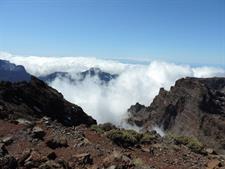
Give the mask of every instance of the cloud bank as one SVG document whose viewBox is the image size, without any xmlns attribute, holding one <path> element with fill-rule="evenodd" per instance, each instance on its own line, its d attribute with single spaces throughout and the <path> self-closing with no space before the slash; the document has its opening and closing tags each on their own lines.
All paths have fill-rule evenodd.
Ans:
<svg viewBox="0 0 225 169">
<path fill-rule="evenodd" d="M 88 114 L 92 116 L 100 123 L 107 122 L 111 122 L 118 125 L 126 117 L 128 108 L 137 102 L 149 106 L 153 99 L 158 93 L 160 88 L 163 87 L 167 90 L 173 85 L 177 79 L 188 76 L 193 77 L 209 77 L 220 76 L 225 77 L 225 70 L 221 68 L 211 67 L 192 67 L 189 65 L 180 65 L 159 61 L 153 61 L 148 64 L 150 65 L 127 64 L 121 63 L 116 61 L 82 57 L 50 57 L 28 56 L 18 56 L 2 52 L 0 55 L 0 59 L 8 60 L 14 63 L 24 65 L 28 72 L 37 76 L 44 75 L 58 71 L 69 72 L 73 77 L 78 72 L 86 70 L 92 67 L 97 67 L 106 72 L 119 74 L 118 78 L 113 80 L 107 85 L 101 85 L 100 81 L 94 77 L 93 78 L 89 77 L 80 83 L 76 85 L 73 84 L 67 79 L 58 78 L 49 84 L 62 93 L 66 99 L 82 107 Z"/>
</svg>

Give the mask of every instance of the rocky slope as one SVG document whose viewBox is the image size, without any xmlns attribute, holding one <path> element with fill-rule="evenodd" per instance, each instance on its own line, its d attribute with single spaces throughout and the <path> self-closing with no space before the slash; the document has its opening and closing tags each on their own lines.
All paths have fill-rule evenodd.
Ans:
<svg viewBox="0 0 225 169">
<path fill-rule="evenodd" d="M 133 106 L 129 109 L 130 115 L 128 122 L 146 128 L 150 128 L 154 126 L 159 126 L 167 132 L 171 132 L 180 135 L 193 136 L 198 138 L 198 139 L 209 147 L 216 149 L 220 153 L 225 153 L 225 78 L 185 78 L 177 81 L 175 85 L 168 91 L 161 89 L 159 93 L 152 102 L 150 106 L 146 107 L 142 105 L 138 104 Z"/>
<path fill-rule="evenodd" d="M 83 169 L 113 169 L 111 168 L 120 169 L 200 169 L 210 169 L 222 167 L 224 166 L 224 157 L 216 155 L 196 153 L 186 145 L 180 144 L 176 144 L 165 138 L 161 137 L 154 132 L 139 134 L 133 131 L 129 130 L 118 129 L 108 123 L 101 126 L 97 126 L 87 127 L 83 125 L 72 127 L 66 127 L 48 117 L 43 117 L 31 124 L 29 121 L 16 123 L 12 122 L 12 121 L 0 120 L 0 168 L 5 169 L 29 169 L 33 168 L 44 169 L 76 169 L 74 168 Z"/>
<path fill-rule="evenodd" d="M 50 117 L 57 120 L 65 125 L 69 125 L 69 126 L 73 125 L 86 124 L 91 125 L 97 122 L 89 116 L 78 106 L 67 101 L 63 97 L 63 95 L 52 88 L 42 81 L 32 76 L 30 82 L 17 82 L 19 83 L 3 82 L 5 81 L 0 82 L 0 117 L 6 119 L 14 120 L 20 118 L 24 118 L 28 120 L 31 120 L 46 116 Z"/>
</svg>

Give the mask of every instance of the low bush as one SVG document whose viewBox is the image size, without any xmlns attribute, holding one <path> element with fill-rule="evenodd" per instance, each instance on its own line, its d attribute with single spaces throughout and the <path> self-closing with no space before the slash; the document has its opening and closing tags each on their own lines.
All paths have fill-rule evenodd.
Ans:
<svg viewBox="0 0 225 169">
<path fill-rule="evenodd" d="M 126 130 L 114 129 L 112 130 L 107 133 L 107 137 L 109 138 L 115 143 L 120 146 L 125 147 L 134 146 L 134 145 L 139 143 L 142 137 L 142 134 L 140 134 L 133 130 Z"/>
<path fill-rule="evenodd" d="M 202 153 L 204 147 L 203 145 L 197 138 L 193 137 L 184 136 L 180 136 L 169 134 L 167 136 L 168 138 L 173 140 L 175 144 L 181 145 L 179 144 L 181 144 L 186 146 L 192 150 L 193 152 L 198 153 Z"/>
<path fill-rule="evenodd" d="M 96 131 L 98 133 L 104 133 L 104 130 L 98 125 L 95 124 L 91 125 L 91 130 Z"/>
<path fill-rule="evenodd" d="M 133 161 L 133 165 L 134 163 L 135 167 L 137 167 L 141 168 L 143 166 L 143 162 L 142 159 L 138 158 L 135 158 Z"/>
<path fill-rule="evenodd" d="M 145 143 L 149 144 L 153 142 L 158 138 L 155 137 L 157 136 L 149 132 L 145 132 L 147 133 L 143 133 L 141 138 L 140 143 L 144 143 L 145 145 Z"/>
<path fill-rule="evenodd" d="M 101 124 L 97 125 L 95 124 L 91 126 L 91 128 L 92 130 L 97 132 L 98 133 L 103 133 L 117 128 L 112 124 L 110 123 L 103 123 L 105 124 Z"/>
</svg>

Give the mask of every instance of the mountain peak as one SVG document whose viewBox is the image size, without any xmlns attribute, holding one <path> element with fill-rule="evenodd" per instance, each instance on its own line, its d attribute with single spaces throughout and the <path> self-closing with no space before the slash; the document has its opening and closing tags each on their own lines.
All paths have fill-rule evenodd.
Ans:
<svg viewBox="0 0 225 169">
<path fill-rule="evenodd" d="M 0 60 L 0 81 L 6 81 L 15 82 L 26 81 L 30 81 L 31 79 L 31 75 L 26 72 L 25 68 L 21 65 L 16 65 L 5 60 Z"/>
</svg>

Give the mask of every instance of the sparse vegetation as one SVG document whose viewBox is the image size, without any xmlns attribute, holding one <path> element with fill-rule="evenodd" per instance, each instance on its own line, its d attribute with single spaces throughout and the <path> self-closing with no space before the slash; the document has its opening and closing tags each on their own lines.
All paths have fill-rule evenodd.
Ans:
<svg viewBox="0 0 225 169">
<path fill-rule="evenodd" d="M 142 167 L 143 166 L 143 162 L 142 159 L 138 158 L 134 158 L 136 159 L 133 159 L 133 163 L 135 166 L 136 167 Z"/>
<path fill-rule="evenodd" d="M 116 126 L 111 123 L 106 123 L 102 124 L 99 124 L 99 126 L 102 130 L 106 131 L 110 131 L 111 130 L 116 129 Z"/>
<path fill-rule="evenodd" d="M 202 153 L 204 147 L 202 143 L 196 138 L 194 137 L 182 136 L 178 136 L 170 133 L 170 134 L 167 135 L 167 138 L 171 139 L 175 142 L 174 143 L 179 145 L 181 144 L 186 146 L 192 150 L 193 152 L 198 153 Z"/>
<path fill-rule="evenodd" d="M 140 134 L 133 130 L 126 130 L 114 129 L 112 130 L 107 133 L 107 137 L 109 138 L 115 143 L 120 146 L 126 147 L 133 146 L 136 144 L 138 144 L 142 136 L 142 134 Z"/>
<path fill-rule="evenodd" d="M 141 140 L 139 141 L 142 143 L 149 143 L 147 144 L 151 143 L 156 139 L 156 135 L 149 132 L 145 132 L 147 133 L 143 133 L 142 136 Z"/>
<path fill-rule="evenodd" d="M 98 125 L 95 124 L 91 125 L 91 130 L 96 131 L 98 133 L 104 133 L 104 130 Z"/>
<path fill-rule="evenodd" d="M 117 128 L 112 124 L 110 123 L 103 123 L 105 124 L 101 124 L 97 125 L 95 124 L 91 126 L 91 128 L 92 130 L 97 132 L 98 133 L 103 133 Z"/>
</svg>

